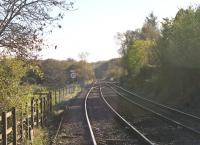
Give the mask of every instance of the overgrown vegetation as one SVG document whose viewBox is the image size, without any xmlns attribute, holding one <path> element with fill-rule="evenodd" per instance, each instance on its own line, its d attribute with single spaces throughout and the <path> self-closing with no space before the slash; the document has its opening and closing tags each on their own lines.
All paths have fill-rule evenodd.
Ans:
<svg viewBox="0 0 200 145">
<path fill-rule="evenodd" d="M 33 92 L 33 88 L 31 84 L 33 84 L 27 74 L 34 74 L 37 79 L 37 84 L 40 80 L 41 74 L 37 64 L 34 60 L 37 58 L 38 52 L 42 50 L 46 44 L 43 43 L 43 34 L 45 34 L 53 29 L 52 25 L 58 26 L 59 28 L 62 27 L 58 25 L 58 21 L 62 19 L 64 15 L 64 12 L 73 9 L 73 2 L 61 0 L 24 0 L 0 0 L 0 60 L 0 97 L 1 95 L 0 101 L 1 113 L 3 110 L 7 110 L 14 106 L 18 106 L 18 109 L 23 108 L 24 103 L 32 92 Z M 50 12 L 53 10 L 56 10 L 54 15 Z"/>
<path fill-rule="evenodd" d="M 18 107 L 16 108 L 21 109 L 25 106 L 25 102 L 26 102 L 31 98 L 27 97 L 30 96 L 30 92 L 32 92 L 32 89 L 30 85 L 23 82 L 21 80 L 26 74 L 27 72 L 30 68 L 34 69 L 31 65 L 27 64 L 23 61 L 19 59 L 3 58 L 1 58 L 0 61 L 0 101 L 1 99 L 0 103 L 1 111 L 10 109 L 12 107 Z"/>
<path fill-rule="evenodd" d="M 47 145 L 48 143 L 47 139 L 48 139 L 47 135 L 47 131 L 43 129 L 39 128 L 36 128 L 34 131 L 34 136 L 33 143 L 31 144 L 36 145 Z"/>
<path fill-rule="evenodd" d="M 144 24 L 142 28 L 134 31 L 130 30 L 123 33 L 118 33 L 118 38 L 121 42 L 121 46 L 120 51 L 123 70 L 123 77 L 121 77 L 121 81 L 124 85 L 128 85 L 128 87 L 140 89 L 143 92 L 147 92 L 153 96 L 157 96 L 155 99 L 162 101 L 169 101 L 173 98 L 177 98 L 177 100 L 184 100 L 183 98 L 191 97 L 199 94 L 200 81 L 198 76 L 200 72 L 199 68 L 200 58 L 199 60 L 200 50 L 200 7 L 189 7 L 186 9 L 180 9 L 176 14 L 175 18 L 164 18 L 162 22 L 161 29 L 159 29 L 157 19 L 152 12 L 146 19 Z M 178 103 L 185 103 L 184 101 Z M 189 99 L 184 99 L 187 101 Z"/>
</svg>

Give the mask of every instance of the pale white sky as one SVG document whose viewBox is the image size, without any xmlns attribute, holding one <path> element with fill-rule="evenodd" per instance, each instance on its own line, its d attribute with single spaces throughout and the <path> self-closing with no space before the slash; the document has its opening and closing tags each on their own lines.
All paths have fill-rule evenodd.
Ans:
<svg viewBox="0 0 200 145">
<path fill-rule="evenodd" d="M 58 48 L 55 50 L 53 46 L 49 48 L 44 50 L 41 54 L 43 59 L 52 58 L 62 60 L 66 60 L 67 58 L 71 58 L 78 59 L 78 54 L 81 52 L 89 52 L 88 61 L 92 62 L 100 60 L 106 60 L 120 56 L 118 54 L 119 47 L 116 43 L 116 41 L 114 38 L 117 32 L 124 32 L 127 30 L 133 30 L 137 28 L 141 28 L 143 24 L 145 18 L 152 10 L 157 17 L 159 21 L 162 21 L 162 18 L 169 17 L 174 17 L 179 8 L 185 8 L 191 5 L 196 5 L 200 4 L 200 0 L 138 0 L 76 0 L 75 7 L 78 8 L 76 11 L 68 11 L 65 16 L 65 18 L 61 21 L 62 29 L 55 29 L 52 34 L 47 37 L 48 41 L 52 44 L 58 45 Z"/>
</svg>

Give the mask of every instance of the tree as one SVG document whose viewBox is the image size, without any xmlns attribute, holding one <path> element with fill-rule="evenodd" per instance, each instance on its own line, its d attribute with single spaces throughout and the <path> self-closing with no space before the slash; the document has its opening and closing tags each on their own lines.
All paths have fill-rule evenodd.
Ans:
<svg viewBox="0 0 200 145">
<path fill-rule="evenodd" d="M 94 79 L 94 71 L 93 66 L 89 63 L 87 62 L 87 58 L 89 54 L 88 52 L 81 52 L 79 55 L 80 61 L 77 63 L 78 67 L 77 71 L 79 78 L 79 82 L 80 80 L 83 84 L 84 85 L 86 81 L 88 81 Z"/>
<path fill-rule="evenodd" d="M 34 67 L 31 67 L 27 72 L 22 78 L 22 82 L 25 83 L 33 85 L 37 85 L 42 83 L 43 79 L 43 73 L 39 67 L 38 65 L 34 65 Z"/>
<path fill-rule="evenodd" d="M 162 32 L 162 36 L 158 44 L 158 49 L 160 53 L 160 59 L 162 60 L 162 64 L 166 66 L 188 68 L 199 68 L 200 64 L 200 58 L 199 60 L 200 50 L 200 19 L 200 8 L 193 8 L 189 7 L 188 9 L 184 10 L 185 9 L 180 9 L 174 19 L 165 19 L 163 23 L 162 24 L 163 27 Z"/>
<path fill-rule="evenodd" d="M 106 79 L 117 80 L 119 80 L 122 75 L 123 71 L 123 70 L 121 66 L 120 59 L 113 59 L 109 60 L 108 62 L 106 62 L 108 66 L 107 67 L 104 73 L 105 73 L 104 76 Z M 99 69 L 101 69 L 100 67 Z"/>
<path fill-rule="evenodd" d="M 89 53 L 87 52 L 82 52 L 78 54 L 78 56 L 82 62 L 83 61 L 86 62 L 87 60 L 88 55 L 89 57 Z"/>
<path fill-rule="evenodd" d="M 58 14 L 53 16 L 51 11 L 54 9 L 67 10 L 74 7 L 72 2 L 67 3 L 65 0 L 0 0 L 0 45 L 1 55 L 13 55 L 26 58 L 35 56 L 33 52 L 41 51 L 43 42 L 41 37 L 44 32 L 44 29 L 48 27 L 58 20 L 62 19 L 64 15 L 63 12 L 59 12 Z"/>
<path fill-rule="evenodd" d="M 151 13 L 147 16 L 143 26 L 141 29 L 136 29 L 135 31 L 129 30 L 124 33 L 118 33 L 118 39 L 120 42 L 121 47 L 120 47 L 119 51 L 122 56 L 122 65 L 124 69 L 124 75 L 136 75 L 132 73 L 138 72 L 141 68 L 145 66 L 144 64 L 143 66 L 143 60 L 146 64 L 151 65 L 157 65 L 159 62 L 157 54 L 157 49 L 155 49 L 156 42 L 160 37 L 160 32 L 157 25 L 157 17 L 152 13 Z M 146 59 L 147 57 L 148 61 Z"/>
<path fill-rule="evenodd" d="M 152 11 L 146 18 L 145 22 L 141 30 L 141 34 L 142 38 L 143 39 L 158 40 L 160 36 L 160 32 L 157 25 L 157 18 L 153 13 Z"/>
<path fill-rule="evenodd" d="M 152 65 L 153 61 L 151 60 L 155 58 L 152 58 L 153 55 L 152 54 L 153 51 L 151 50 L 154 48 L 155 44 L 155 42 L 151 40 L 137 40 L 128 50 L 127 60 L 128 66 L 128 71 L 130 76 L 134 76 L 138 74 L 140 72 L 141 68 L 146 67 L 149 65 Z"/>
<path fill-rule="evenodd" d="M 65 86 L 66 84 L 67 79 L 69 79 L 67 72 L 66 74 L 66 69 L 72 64 L 76 62 L 61 61 L 50 59 L 46 59 L 48 60 L 41 61 L 41 69 L 43 72 L 44 73 L 43 78 L 42 84 L 47 87 L 57 87 L 57 88 Z"/>
<path fill-rule="evenodd" d="M 25 62 L 18 59 L 16 59 L 0 58 L 0 103 L 1 111 L 8 109 L 14 106 L 21 107 L 23 100 L 24 99 L 28 99 L 27 94 L 28 96 L 28 91 L 30 91 L 30 89 L 28 86 L 24 86 L 21 81 L 22 77 L 26 74 L 30 67 L 24 63 Z M 27 95 L 26 96 L 26 97 L 23 96 Z"/>
<path fill-rule="evenodd" d="M 122 56 L 125 55 L 126 55 L 128 47 L 130 47 L 134 42 L 135 41 L 139 39 L 141 39 L 141 34 L 140 29 L 136 29 L 135 31 L 129 30 L 128 30 L 124 33 L 117 33 L 117 39 L 119 42 L 121 46 L 120 47 L 119 52 Z"/>
<path fill-rule="evenodd" d="M 127 58 L 128 53 L 128 49 L 132 46 L 135 41 L 141 39 L 141 34 L 140 29 L 136 29 L 135 31 L 129 30 L 128 30 L 124 33 L 119 33 L 117 34 L 117 38 L 120 43 L 120 47 L 119 52 L 120 53 L 122 57 L 121 61 L 123 69 L 123 74 L 126 75 L 128 74 L 126 73 L 131 73 L 126 71 L 129 71 L 128 66 L 128 59 L 127 61 L 128 56 Z"/>
</svg>

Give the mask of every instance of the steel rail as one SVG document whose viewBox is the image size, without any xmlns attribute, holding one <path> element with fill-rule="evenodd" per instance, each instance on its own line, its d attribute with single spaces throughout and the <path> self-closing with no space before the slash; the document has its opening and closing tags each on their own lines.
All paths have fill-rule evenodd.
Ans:
<svg viewBox="0 0 200 145">
<path fill-rule="evenodd" d="M 95 87 L 91 87 L 87 94 L 86 95 L 85 99 L 84 106 L 85 115 L 88 126 L 92 140 L 93 145 L 97 145 L 93 130 L 92 129 L 90 121 L 88 114 L 87 107 L 87 103 L 88 97 L 91 92 L 94 88 Z"/>
<path fill-rule="evenodd" d="M 99 89 L 100 93 L 100 96 L 103 100 L 104 102 L 113 113 L 122 121 L 124 122 L 122 123 L 124 123 L 134 131 L 134 133 L 135 133 L 140 137 L 140 141 L 142 141 L 147 144 L 150 145 L 156 145 L 146 137 L 139 131 L 133 126 L 125 119 L 109 104 L 106 100 L 103 95 L 101 85 Z"/>
<path fill-rule="evenodd" d="M 136 93 L 132 91 L 127 90 L 120 86 L 113 84 L 115 87 L 119 88 L 125 92 L 126 92 L 134 96 L 135 96 L 140 99 L 153 104 L 162 108 L 175 112 L 186 116 L 190 117 L 194 119 L 196 119 L 200 121 L 200 117 L 187 113 L 171 107 L 167 106 L 157 102 L 153 101 L 149 99 L 144 98 L 139 95 Z"/>
<path fill-rule="evenodd" d="M 59 124 L 59 126 L 56 132 L 56 134 L 53 139 L 52 141 L 51 139 L 51 144 L 54 144 L 58 141 L 56 141 L 61 127 L 63 123 L 64 117 L 64 115 L 63 115 Z"/>
<path fill-rule="evenodd" d="M 124 99 L 133 104 L 144 110 L 152 113 L 158 117 L 163 119 L 175 125 L 181 126 L 182 127 L 188 130 L 188 131 L 192 131 L 190 132 L 197 134 L 195 135 L 200 135 L 200 132 L 199 131 L 194 129 L 194 128 L 189 127 L 179 122 L 169 118 L 157 112 L 156 112 L 149 108 L 145 107 L 138 103 L 137 103 L 130 99 L 126 97 L 113 88 L 114 87 L 109 86 L 114 92 Z"/>
</svg>

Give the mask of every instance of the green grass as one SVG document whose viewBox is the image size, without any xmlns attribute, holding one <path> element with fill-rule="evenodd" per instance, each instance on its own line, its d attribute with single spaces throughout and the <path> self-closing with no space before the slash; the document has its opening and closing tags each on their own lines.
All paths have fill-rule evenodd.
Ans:
<svg viewBox="0 0 200 145">
<path fill-rule="evenodd" d="M 45 130 L 40 128 L 35 128 L 33 134 L 33 145 L 47 145 L 47 134 Z"/>
</svg>

